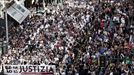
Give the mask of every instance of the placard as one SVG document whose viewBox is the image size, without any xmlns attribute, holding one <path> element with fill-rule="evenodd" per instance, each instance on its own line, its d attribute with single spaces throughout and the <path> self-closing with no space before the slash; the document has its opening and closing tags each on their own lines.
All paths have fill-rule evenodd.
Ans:
<svg viewBox="0 0 134 75">
<path fill-rule="evenodd" d="M 7 9 L 7 13 L 14 19 L 19 23 L 21 24 L 24 19 L 30 14 L 30 11 L 22 5 L 20 4 L 15 3 Z"/>
</svg>

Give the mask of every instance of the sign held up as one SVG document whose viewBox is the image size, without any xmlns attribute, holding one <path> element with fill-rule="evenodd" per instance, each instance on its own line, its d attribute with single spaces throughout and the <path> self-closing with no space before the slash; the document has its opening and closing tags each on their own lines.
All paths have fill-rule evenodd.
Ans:
<svg viewBox="0 0 134 75">
<path fill-rule="evenodd" d="M 21 24 L 24 19 L 30 14 L 30 11 L 22 5 L 20 4 L 14 3 L 13 5 L 9 7 L 6 11 L 7 11 L 7 15 L 8 14 L 20 24 Z"/>
</svg>

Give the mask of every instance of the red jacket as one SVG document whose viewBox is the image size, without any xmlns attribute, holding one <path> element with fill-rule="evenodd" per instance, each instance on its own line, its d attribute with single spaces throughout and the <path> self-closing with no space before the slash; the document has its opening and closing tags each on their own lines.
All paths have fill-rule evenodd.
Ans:
<svg viewBox="0 0 134 75">
<path fill-rule="evenodd" d="M 102 19 L 100 23 L 101 26 L 100 26 L 103 30 L 104 28 L 104 20 Z"/>
</svg>

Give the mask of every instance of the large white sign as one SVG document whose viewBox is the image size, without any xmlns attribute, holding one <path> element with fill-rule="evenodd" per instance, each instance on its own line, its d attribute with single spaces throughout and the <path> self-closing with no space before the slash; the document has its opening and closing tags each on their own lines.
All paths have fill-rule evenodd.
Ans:
<svg viewBox="0 0 134 75">
<path fill-rule="evenodd" d="M 30 11 L 22 5 L 20 4 L 15 3 L 7 9 L 7 13 L 14 19 L 19 23 L 23 23 L 22 22 L 30 13 Z"/>
<path fill-rule="evenodd" d="M 47 74 L 51 75 L 55 73 L 56 71 L 56 69 L 54 65 L 4 65 L 4 73 L 8 75 L 20 75 L 33 74 L 31 75 L 36 74 L 43 74 L 43 75 Z"/>
</svg>

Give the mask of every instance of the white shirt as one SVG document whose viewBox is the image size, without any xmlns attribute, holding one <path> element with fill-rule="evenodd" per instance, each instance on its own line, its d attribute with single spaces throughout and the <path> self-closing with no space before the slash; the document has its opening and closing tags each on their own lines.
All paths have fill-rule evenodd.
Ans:
<svg viewBox="0 0 134 75">
<path fill-rule="evenodd" d="M 90 15 L 86 15 L 86 20 L 89 21 Z"/>
<path fill-rule="evenodd" d="M 125 24 L 125 20 L 122 16 L 121 21 L 124 25 Z"/>
<path fill-rule="evenodd" d="M 111 72 L 110 75 L 113 75 L 113 72 Z"/>
<path fill-rule="evenodd" d="M 116 17 L 116 15 L 113 19 L 113 21 L 118 21 L 119 23 L 119 17 Z"/>
</svg>

